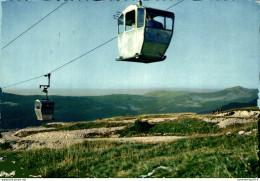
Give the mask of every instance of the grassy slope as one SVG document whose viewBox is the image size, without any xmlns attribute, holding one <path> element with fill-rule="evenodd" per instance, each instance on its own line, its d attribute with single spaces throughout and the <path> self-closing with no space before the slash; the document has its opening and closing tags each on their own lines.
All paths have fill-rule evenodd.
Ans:
<svg viewBox="0 0 260 181">
<path fill-rule="evenodd" d="M 37 171 L 33 174 L 40 174 L 45 177 L 139 177 L 148 173 L 160 166 L 165 166 L 172 170 L 158 170 L 153 177 L 207 177 L 211 178 L 213 177 L 228 178 L 233 177 L 238 178 L 242 177 L 251 178 L 257 177 L 258 162 L 257 155 L 257 140 L 256 136 L 239 136 L 234 135 L 229 137 L 224 136 L 214 137 L 206 137 L 185 139 L 170 143 L 152 144 L 129 143 L 93 142 L 88 142 L 68 148 L 59 150 L 51 150 L 47 149 L 34 151 L 11 153 L 5 153 L 9 158 L 17 161 L 16 165 L 21 165 L 31 173 L 36 167 Z M 9 173 L 13 170 L 9 168 Z"/>
<path fill-rule="evenodd" d="M 236 124 L 223 129 L 217 129 L 213 123 L 201 123 L 200 120 L 192 119 L 183 119 L 178 121 L 157 123 L 151 127 L 145 124 L 140 128 L 140 122 L 125 128 L 126 136 L 133 136 L 144 133 L 173 133 L 179 135 L 191 135 L 190 138 L 180 140 L 168 143 L 151 144 L 135 143 L 121 143 L 100 141 L 92 142 L 88 142 L 61 149 L 47 149 L 13 152 L 9 150 L 1 150 L 0 155 L 8 156 L 8 162 L 0 163 L 0 171 L 4 170 L 9 173 L 15 168 L 17 172 L 16 177 L 29 177 L 30 174 L 39 175 L 46 177 L 131 177 L 135 178 L 147 174 L 155 169 L 154 177 L 190 177 L 229 178 L 233 177 L 238 178 L 242 177 L 247 178 L 257 178 L 258 165 L 257 148 L 258 145 L 257 132 L 252 130 L 257 128 L 257 123 L 240 124 Z M 95 123 L 77 124 L 74 127 L 60 128 L 61 130 L 68 129 L 82 129 L 88 127 L 100 127 L 101 123 Z M 241 130 L 253 132 L 249 136 L 236 134 Z M 223 135 L 217 136 L 208 136 L 213 133 L 224 133 Z M 160 166 L 168 167 L 168 170 L 160 169 L 156 169 Z M 228 136 L 225 134 L 228 130 L 233 133 Z M 14 164 L 10 161 L 16 161 Z M 107 126 L 103 123 L 103 127 Z"/>
</svg>

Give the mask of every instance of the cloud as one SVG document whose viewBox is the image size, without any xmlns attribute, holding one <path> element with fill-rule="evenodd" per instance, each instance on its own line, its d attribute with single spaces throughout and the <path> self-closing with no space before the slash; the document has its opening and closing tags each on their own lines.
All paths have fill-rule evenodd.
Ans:
<svg viewBox="0 0 260 181">
<path fill-rule="evenodd" d="M 257 3 L 260 5 L 260 1 L 254 1 Z"/>
</svg>

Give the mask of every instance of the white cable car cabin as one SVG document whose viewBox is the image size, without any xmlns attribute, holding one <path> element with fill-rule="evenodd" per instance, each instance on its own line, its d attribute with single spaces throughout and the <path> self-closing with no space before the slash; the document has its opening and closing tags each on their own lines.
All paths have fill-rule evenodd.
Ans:
<svg viewBox="0 0 260 181">
<path fill-rule="evenodd" d="M 126 61 L 148 63 L 162 61 L 166 59 L 165 53 L 170 43 L 173 34 L 174 20 L 174 13 L 166 11 L 160 10 L 144 7 L 138 4 L 139 5 L 131 5 L 126 8 L 121 14 L 118 19 L 118 45 L 120 56 L 115 60 L 120 61 Z"/>
<path fill-rule="evenodd" d="M 54 101 L 48 99 L 44 99 L 40 100 L 37 99 L 35 102 L 35 108 L 34 108 L 36 116 L 37 116 L 37 120 L 43 121 L 54 120 Z"/>
</svg>

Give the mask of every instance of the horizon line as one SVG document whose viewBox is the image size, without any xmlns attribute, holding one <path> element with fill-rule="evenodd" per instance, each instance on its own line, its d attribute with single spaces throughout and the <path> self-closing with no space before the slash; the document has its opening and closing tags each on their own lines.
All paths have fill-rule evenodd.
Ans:
<svg viewBox="0 0 260 181">
<path fill-rule="evenodd" d="M 232 86 L 234 87 L 222 88 L 141 88 L 135 89 L 137 88 L 121 89 L 117 89 L 105 88 L 107 89 L 95 88 L 75 89 L 53 89 L 52 88 L 48 95 L 55 96 L 100 96 L 107 95 L 120 94 L 141 95 L 152 92 L 165 91 L 183 91 L 199 93 L 207 93 L 219 91 L 227 89 L 239 87 L 247 89 L 257 89 L 258 91 L 258 88 L 247 88 L 240 86 Z M 36 95 L 43 96 L 44 94 L 41 89 L 27 89 L 23 88 L 25 89 L 11 89 L 8 91 L 2 91 L 5 93 L 20 95 Z"/>
</svg>

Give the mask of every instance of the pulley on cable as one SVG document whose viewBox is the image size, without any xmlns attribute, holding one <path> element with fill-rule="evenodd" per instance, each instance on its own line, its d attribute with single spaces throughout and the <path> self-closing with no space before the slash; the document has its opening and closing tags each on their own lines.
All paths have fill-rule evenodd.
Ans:
<svg viewBox="0 0 260 181">
<path fill-rule="evenodd" d="M 44 121 L 50 120 L 54 120 L 54 104 L 55 102 L 49 99 L 48 96 L 48 90 L 47 90 L 50 86 L 50 78 L 51 74 L 50 73 L 43 76 L 48 77 L 48 85 L 40 85 L 39 88 L 42 88 L 43 86 L 43 91 L 46 95 L 45 99 L 39 100 L 38 98 L 35 102 L 35 108 L 34 108 L 36 116 L 37 116 L 37 120 Z"/>
<path fill-rule="evenodd" d="M 118 18 L 118 47 L 120 55 L 116 60 L 119 61 L 126 61 L 148 63 L 162 61 L 166 59 L 165 53 L 170 43 L 173 34 L 174 24 L 174 13 L 162 10 L 155 9 L 142 6 L 141 0 L 138 0 L 137 5 L 131 5 L 126 8 L 121 14 Z"/>
</svg>

